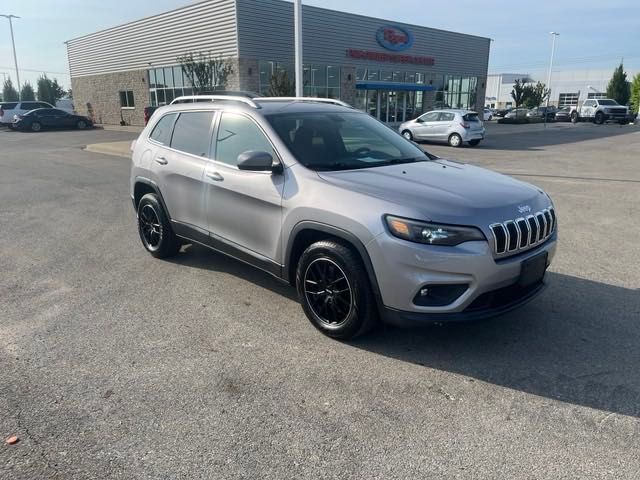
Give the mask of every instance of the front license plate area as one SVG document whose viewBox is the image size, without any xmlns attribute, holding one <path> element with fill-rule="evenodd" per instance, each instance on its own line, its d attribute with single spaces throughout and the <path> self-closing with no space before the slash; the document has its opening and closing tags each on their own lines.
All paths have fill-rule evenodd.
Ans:
<svg viewBox="0 0 640 480">
<path fill-rule="evenodd" d="M 542 253 L 523 261 L 521 265 L 521 273 L 517 284 L 522 287 L 528 287 L 543 280 L 547 266 L 547 259 L 548 255 L 546 251 Z"/>
</svg>

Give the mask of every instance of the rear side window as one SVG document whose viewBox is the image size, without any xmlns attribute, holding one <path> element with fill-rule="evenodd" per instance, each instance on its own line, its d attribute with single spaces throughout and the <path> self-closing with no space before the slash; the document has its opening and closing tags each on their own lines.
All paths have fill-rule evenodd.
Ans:
<svg viewBox="0 0 640 480">
<path fill-rule="evenodd" d="M 455 117 L 455 115 L 454 113 L 446 112 L 442 112 L 440 115 L 439 121 L 453 121 Z"/>
<path fill-rule="evenodd" d="M 479 120 L 478 114 L 476 113 L 468 113 L 463 116 L 463 120 L 469 122 L 478 122 Z"/>
<path fill-rule="evenodd" d="M 269 152 L 275 160 L 276 155 L 270 143 L 258 126 L 250 119 L 242 115 L 225 112 L 222 116 L 217 134 L 215 160 L 234 166 L 237 165 L 237 158 L 240 154 L 250 150 Z"/>
<path fill-rule="evenodd" d="M 12 110 L 16 108 L 17 104 L 18 103 L 1 103 L 0 106 L 3 110 Z"/>
<path fill-rule="evenodd" d="M 151 133 L 150 138 L 157 142 L 168 146 L 170 142 L 173 125 L 178 114 L 169 114 L 162 117 L 158 122 Z"/>
<path fill-rule="evenodd" d="M 207 156 L 210 143 L 211 128 L 214 111 L 204 111 L 202 112 L 186 112 L 180 114 L 175 124 L 173 135 L 171 141 L 171 147 L 180 151 L 203 157 Z"/>
<path fill-rule="evenodd" d="M 23 110 L 27 110 L 29 111 L 38 108 L 42 108 L 39 103 L 35 102 L 22 102 L 20 106 L 21 109 Z"/>
</svg>

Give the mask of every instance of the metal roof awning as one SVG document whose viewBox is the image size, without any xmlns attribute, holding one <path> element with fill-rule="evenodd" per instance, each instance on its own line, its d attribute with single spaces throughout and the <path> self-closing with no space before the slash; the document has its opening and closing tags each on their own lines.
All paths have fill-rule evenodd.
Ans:
<svg viewBox="0 0 640 480">
<path fill-rule="evenodd" d="M 376 90 L 399 91 L 432 91 L 436 89 L 431 85 L 396 82 L 365 81 L 364 81 L 358 81 L 356 84 L 356 89 L 367 90 Z"/>
</svg>

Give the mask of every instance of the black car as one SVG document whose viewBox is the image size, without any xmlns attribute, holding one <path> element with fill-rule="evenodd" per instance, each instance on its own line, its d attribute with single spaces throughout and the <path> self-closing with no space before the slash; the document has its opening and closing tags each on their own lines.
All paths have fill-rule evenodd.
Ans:
<svg viewBox="0 0 640 480">
<path fill-rule="evenodd" d="M 555 113 L 555 121 L 560 122 L 567 122 L 571 121 L 571 107 L 567 106 L 559 110 Z"/>
<path fill-rule="evenodd" d="M 504 109 L 499 109 L 495 111 L 494 116 L 497 117 L 503 118 L 513 109 L 511 108 L 508 108 Z"/>
<path fill-rule="evenodd" d="M 17 130 L 29 130 L 37 132 L 43 129 L 66 128 L 72 128 L 83 129 L 93 127 L 93 124 L 89 118 L 82 116 L 69 113 L 63 110 L 52 108 L 43 108 L 30 111 L 24 114 L 18 115 L 11 127 Z"/>
<path fill-rule="evenodd" d="M 532 109 L 527 113 L 527 117 L 546 118 L 547 121 L 553 121 L 555 117 L 555 114 L 557 110 L 555 107 L 549 106 L 551 107 L 537 107 Z"/>
</svg>

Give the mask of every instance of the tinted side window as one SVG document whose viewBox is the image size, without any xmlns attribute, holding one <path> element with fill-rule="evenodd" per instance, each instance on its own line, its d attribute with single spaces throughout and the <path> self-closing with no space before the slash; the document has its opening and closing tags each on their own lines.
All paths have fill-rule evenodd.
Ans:
<svg viewBox="0 0 640 480">
<path fill-rule="evenodd" d="M 0 106 L 1 106 L 3 110 L 12 110 L 16 108 L 17 104 L 18 103 L 2 103 Z"/>
<path fill-rule="evenodd" d="M 234 166 L 237 164 L 237 157 L 242 153 L 251 150 L 262 151 L 270 153 L 275 160 L 276 155 L 270 143 L 258 126 L 253 121 L 248 118 L 238 114 L 224 112 L 222 116 L 219 127 L 216 142 L 216 160 Z"/>
<path fill-rule="evenodd" d="M 455 113 L 443 112 L 440 115 L 439 121 L 453 121 L 455 117 Z"/>
<path fill-rule="evenodd" d="M 178 114 L 169 114 L 162 117 L 158 122 L 154 128 L 150 136 L 151 139 L 164 145 L 169 145 L 170 140 L 174 122 Z"/>
<path fill-rule="evenodd" d="M 41 108 L 37 102 L 22 102 L 20 106 L 20 109 L 27 110 L 32 110 L 37 108 Z"/>
<path fill-rule="evenodd" d="M 198 156 L 207 156 L 210 143 L 210 132 L 214 111 L 206 111 L 204 112 L 191 112 L 181 113 L 176 122 L 171 142 L 171 147 L 178 150 Z"/>
<path fill-rule="evenodd" d="M 424 122 L 430 122 L 437 121 L 440 114 L 439 112 L 431 112 L 422 116 L 421 119 Z"/>
</svg>

